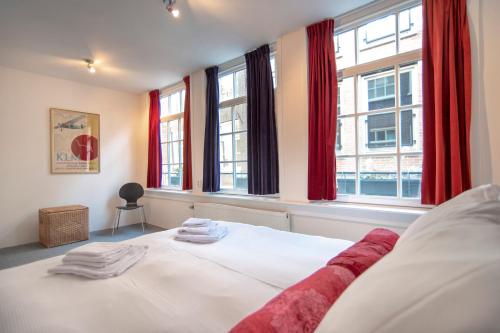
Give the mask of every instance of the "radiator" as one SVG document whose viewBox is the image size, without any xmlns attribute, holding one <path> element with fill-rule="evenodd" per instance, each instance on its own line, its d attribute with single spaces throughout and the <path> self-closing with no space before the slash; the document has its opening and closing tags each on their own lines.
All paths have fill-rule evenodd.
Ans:
<svg viewBox="0 0 500 333">
<path fill-rule="evenodd" d="M 280 212 L 263 210 L 240 207 L 236 206 L 210 203 L 200 203 L 194 202 L 194 216 L 201 218 L 209 218 L 213 220 L 218 220 L 243 223 L 259 226 L 266 226 L 275 229 L 287 231 L 291 230 L 289 215 L 287 212 Z"/>
</svg>

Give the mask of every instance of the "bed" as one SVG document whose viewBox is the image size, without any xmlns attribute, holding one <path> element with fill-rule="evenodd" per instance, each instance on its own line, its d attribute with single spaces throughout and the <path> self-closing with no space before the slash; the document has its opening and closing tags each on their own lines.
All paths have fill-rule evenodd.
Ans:
<svg viewBox="0 0 500 333">
<path fill-rule="evenodd" d="M 207 246 L 173 241 L 176 229 L 139 237 L 126 243 L 150 245 L 148 255 L 121 276 L 106 280 L 92 280 L 71 276 L 53 276 L 46 273 L 47 269 L 61 262 L 61 256 L 22 266 L 0 271 L 0 332 L 226 332 L 234 327 L 267 327 L 268 304 L 279 305 L 271 309 L 281 311 L 285 308 L 278 302 L 297 291 L 296 286 L 306 287 L 293 314 L 307 313 L 303 309 L 317 311 L 316 303 L 308 303 L 310 293 L 321 288 L 330 292 L 338 285 L 313 279 L 325 271 L 342 270 L 337 266 L 329 267 L 329 260 L 343 258 L 356 263 L 348 253 L 369 236 L 352 246 L 351 241 L 290 233 L 261 226 L 224 222 L 218 222 L 229 228 L 229 234 L 219 242 Z M 500 332 L 500 203 L 500 185 L 485 185 L 466 192 L 427 213 L 416 221 L 393 243 L 390 251 L 370 267 L 349 281 L 328 305 L 320 317 L 288 316 L 295 332 L 348 333 Z M 313 320 L 309 330 L 300 329 L 304 318 Z M 288 332 L 283 327 L 272 326 L 267 332 Z M 308 288 L 310 281 L 317 283 L 315 288 Z M 340 261 L 345 272 L 347 261 Z M 313 300 L 323 301 L 314 295 Z"/>
<path fill-rule="evenodd" d="M 266 227 L 226 222 L 218 222 L 229 227 L 229 234 L 219 242 L 206 245 L 186 243 L 173 240 L 175 229 L 143 236 L 125 242 L 133 244 L 146 244 L 150 247 L 145 258 L 119 277 L 105 280 L 89 280 L 75 276 L 49 275 L 46 271 L 60 262 L 62 257 L 56 257 L 17 267 L 0 271 L 0 332 L 215 332 L 226 332 L 243 318 L 256 310 L 286 288 L 311 274 L 340 252 L 352 245 L 351 241 L 298 234 L 276 230 Z"/>
</svg>

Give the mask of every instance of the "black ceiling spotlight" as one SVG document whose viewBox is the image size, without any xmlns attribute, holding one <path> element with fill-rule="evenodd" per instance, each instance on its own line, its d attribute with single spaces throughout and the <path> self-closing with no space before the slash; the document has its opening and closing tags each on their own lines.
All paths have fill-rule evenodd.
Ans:
<svg viewBox="0 0 500 333">
<path fill-rule="evenodd" d="M 172 16 L 176 18 L 179 17 L 180 13 L 180 11 L 176 8 L 175 3 L 176 5 L 176 0 L 163 0 L 164 5 L 165 5 L 167 10 Z"/>
</svg>

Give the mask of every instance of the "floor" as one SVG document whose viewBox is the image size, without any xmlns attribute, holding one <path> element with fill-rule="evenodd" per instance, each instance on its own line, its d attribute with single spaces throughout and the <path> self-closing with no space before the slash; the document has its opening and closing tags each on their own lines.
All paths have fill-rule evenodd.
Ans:
<svg viewBox="0 0 500 333">
<path fill-rule="evenodd" d="M 46 248 L 38 243 L 33 243 L 11 247 L 0 249 L 0 270 L 21 265 L 48 258 L 61 255 L 72 249 L 91 242 L 117 242 L 137 237 L 143 235 L 141 224 L 135 224 L 133 225 L 125 226 L 118 229 L 112 237 L 110 229 L 92 232 L 91 231 L 89 240 L 60 246 L 51 248 Z M 144 233 L 147 234 L 165 230 L 164 229 L 151 225 L 147 225 Z"/>
</svg>

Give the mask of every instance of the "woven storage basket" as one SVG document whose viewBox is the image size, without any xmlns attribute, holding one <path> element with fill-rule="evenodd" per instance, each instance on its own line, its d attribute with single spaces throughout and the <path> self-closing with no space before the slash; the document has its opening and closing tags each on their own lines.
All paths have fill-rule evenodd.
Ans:
<svg viewBox="0 0 500 333">
<path fill-rule="evenodd" d="M 39 210 L 39 240 L 41 244 L 47 247 L 52 247 L 75 242 L 89 239 L 88 216 L 88 208 L 80 205 L 74 205 L 70 206 L 45 208 Z"/>
</svg>

